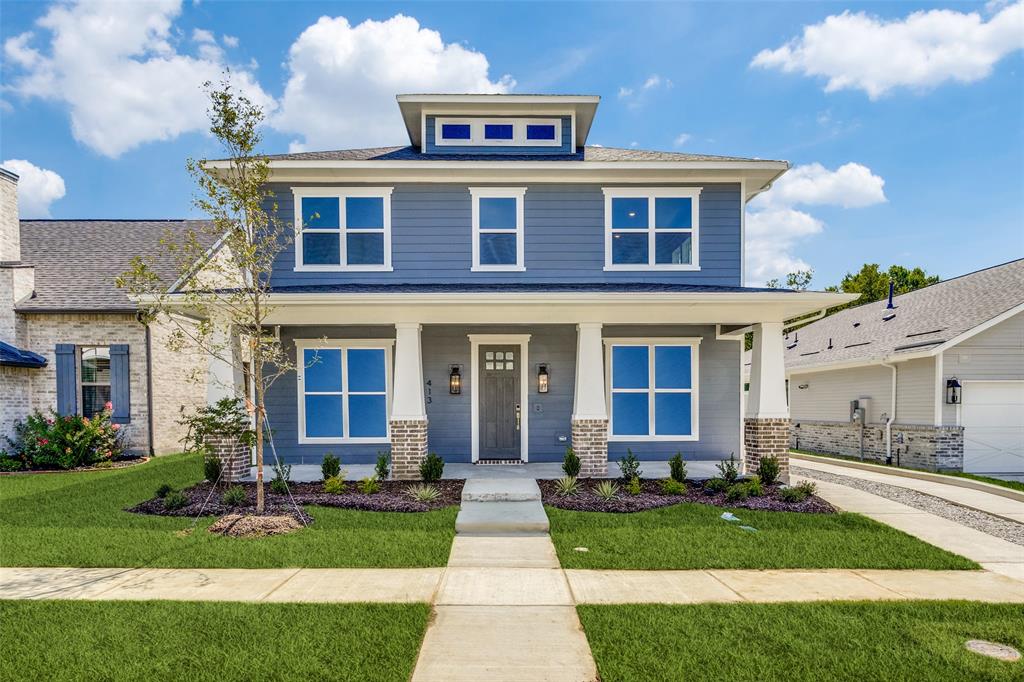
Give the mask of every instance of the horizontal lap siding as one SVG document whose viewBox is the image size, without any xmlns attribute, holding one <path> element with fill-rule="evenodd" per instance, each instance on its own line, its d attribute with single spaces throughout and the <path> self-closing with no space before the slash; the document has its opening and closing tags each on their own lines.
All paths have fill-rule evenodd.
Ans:
<svg viewBox="0 0 1024 682">
<path fill-rule="evenodd" d="M 959 381 L 1006 380 L 1024 380 L 1024 313 L 1020 313 L 946 351 L 943 356 L 943 366 L 944 380 L 956 376 Z M 943 405 L 943 423 L 948 425 L 957 424 L 956 405 Z"/>
<path fill-rule="evenodd" d="M 701 270 L 693 272 L 683 271 L 604 272 L 604 197 L 600 185 L 536 185 L 528 187 L 524 207 L 526 272 L 509 273 L 470 272 L 472 255 L 471 200 L 467 185 L 416 184 L 395 186 L 392 196 L 392 272 L 295 272 L 294 242 L 279 255 L 272 278 L 274 286 L 286 286 L 343 283 L 408 283 L 537 282 L 582 283 L 620 282 L 673 283 L 738 286 L 740 282 L 740 194 L 738 184 L 704 184 L 700 200 L 699 253 Z M 280 219 L 290 225 L 294 220 L 294 203 L 290 186 L 272 185 Z"/>
</svg>

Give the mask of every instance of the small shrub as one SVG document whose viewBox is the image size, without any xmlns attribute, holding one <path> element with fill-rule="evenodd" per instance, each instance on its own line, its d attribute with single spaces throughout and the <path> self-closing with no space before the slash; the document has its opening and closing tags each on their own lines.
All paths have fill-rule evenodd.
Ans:
<svg viewBox="0 0 1024 682">
<path fill-rule="evenodd" d="M 217 457 L 208 453 L 204 455 L 203 466 L 204 478 L 211 483 L 217 483 L 220 478 L 222 467 L 221 460 Z"/>
<path fill-rule="evenodd" d="M 760 459 L 757 470 L 757 475 L 762 483 L 766 486 L 770 486 L 777 482 L 780 474 L 780 465 L 777 457 L 773 456 L 765 456 Z"/>
<path fill-rule="evenodd" d="M 717 494 L 725 491 L 730 487 L 730 483 L 721 478 L 714 478 L 706 481 L 704 485 L 704 491 L 709 494 Z"/>
<path fill-rule="evenodd" d="M 619 490 L 619 485 L 613 481 L 607 480 L 603 480 L 596 485 L 593 492 L 606 501 L 609 501 L 617 497 Z"/>
<path fill-rule="evenodd" d="M 660 480 L 661 492 L 664 495 L 686 495 L 686 484 L 672 478 Z"/>
<path fill-rule="evenodd" d="M 779 496 L 782 501 L 789 503 L 800 503 L 807 499 L 808 495 L 798 487 L 784 487 L 779 492 Z"/>
<path fill-rule="evenodd" d="M 633 454 L 631 449 L 627 449 L 627 455 L 619 460 L 618 465 L 620 469 L 621 478 L 626 481 L 631 481 L 634 477 L 638 477 L 642 475 L 642 471 L 640 468 L 639 461 Z"/>
<path fill-rule="evenodd" d="M 9 472 L 20 471 L 24 466 L 24 461 L 6 454 L 4 454 L 0 456 L 0 471 Z"/>
<path fill-rule="evenodd" d="M 165 498 L 168 494 L 174 491 L 174 489 L 171 485 L 167 483 L 163 483 L 156 489 L 155 493 L 155 497 L 161 499 Z"/>
<path fill-rule="evenodd" d="M 754 476 L 745 483 L 747 487 L 748 492 L 751 497 L 760 497 L 764 495 L 764 487 L 761 480 L 758 476 Z"/>
<path fill-rule="evenodd" d="M 409 488 L 406 492 L 407 495 L 416 501 L 429 504 L 439 499 L 441 495 L 440 491 L 434 486 L 427 484 L 417 484 Z"/>
<path fill-rule="evenodd" d="M 717 466 L 721 478 L 727 482 L 730 486 L 735 484 L 739 476 L 738 463 L 734 456 L 731 452 L 729 460 L 722 460 Z"/>
<path fill-rule="evenodd" d="M 669 460 L 670 472 L 670 476 L 671 480 L 681 483 L 685 483 L 686 473 L 686 467 L 680 452 L 678 453 Z"/>
<path fill-rule="evenodd" d="M 206 440 L 209 436 L 219 436 L 236 438 L 243 444 L 250 446 L 255 444 L 256 434 L 251 424 L 251 418 L 241 398 L 224 397 L 214 405 L 204 405 L 197 408 L 193 413 L 186 415 L 184 405 L 181 409 L 181 417 L 177 423 L 186 428 L 186 434 L 182 441 L 186 451 L 193 452 L 204 448 Z"/>
<path fill-rule="evenodd" d="M 6 439 L 13 450 L 5 455 L 4 470 L 15 470 L 13 460 L 20 460 L 19 469 L 70 469 L 118 459 L 126 451 L 126 429 L 111 421 L 113 405 L 108 401 L 99 413 L 90 418 L 79 415 L 60 415 L 52 410 L 47 414 L 36 411 L 14 424 L 12 437 Z"/>
<path fill-rule="evenodd" d="M 572 447 L 568 447 L 563 458 L 562 469 L 566 477 L 573 478 L 573 479 L 578 478 L 581 468 L 581 461 Z"/>
<path fill-rule="evenodd" d="M 419 471 L 421 479 L 426 482 L 431 482 L 439 480 L 442 478 L 444 466 L 444 460 L 435 453 L 429 453 L 427 457 L 420 463 Z"/>
<path fill-rule="evenodd" d="M 726 501 L 731 502 L 738 502 L 746 500 L 749 495 L 749 489 L 746 483 L 737 483 L 730 486 L 726 492 Z"/>
<path fill-rule="evenodd" d="M 578 480 L 576 477 L 566 476 L 555 481 L 556 494 L 563 497 L 567 497 L 577 495 L 580 490 L 580 485 Z"/>
<path fill-rule="evenodd" d="M 811 496 L 815 494 L 817 489 L 816 484 L 810 481 L 804 481 L 799 483 L 796 487 L 804 492 L 807 496 Z"/>
<path fill-rule="evenodd" d="M 360 482 L 356 485 L 360 493 L 368 495 L 377 494 L 380 490 L 380 483 L 375 477 L 369 476 L 360 480 Z"/>
<path fill-rule="evenodd" d="M 170 491 L 163 499 L 163 505 L 166 510 L 177 510 L 186 506 L 189 502 L 188 498 L 180 491 Z"/>
<path fill-rule="evenodd" d="M 329 494 L 337 495 L 345 493 L 345 483 L 343 477 L 339 475 L 333 476 L 324 481 L 324 491 Z"/>
<path fill-rule="evenodd" d="M 274 464 L 273 470 L 274 472 L 274 477 L 270 484 L 270 488 L 273 493 L 281 495 L 286 495 L 289 491 L 290 474 L 292 467 L 290 464 L 284 464 L 279 461 Z"/>
<path fill-rule="evenodd" d="M 390 454 L 386 452 L 378 452 L 375 467 L 375 475 L 378 481 L 383 481 L 389 479 L 390 469 Z"/>
<path fill-rule="evenodd" d="M 627 486 L 627 491 L 630 495 L 635 496 L 640 495 L 642 491 L 641 483 L 639 477 L 634 476 L 630 480 Z"/>
<path fill-rule="evenodd" d="M 226 489 L 221 498 L 221 503 L 227 506 L 235 507 L 242 506 L 246 503 L 246 493 L 244 488 L 239 485 L 235 485 Z"/>
<path fill-rule="evenodd" d="M 331 453 L 324 454 L 324 457 L 321 466 L 322 475 L 324 482 L 330 478 L 338 476 L 340 469 L 340 459 Z"/>
</svg>

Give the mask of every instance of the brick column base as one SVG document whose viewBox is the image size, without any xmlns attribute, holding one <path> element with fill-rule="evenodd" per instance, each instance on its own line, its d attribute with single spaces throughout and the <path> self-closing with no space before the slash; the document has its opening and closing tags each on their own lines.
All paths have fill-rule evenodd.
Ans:
<svg viewBox="0 0 1024 682">
<path fill-rule="evenodd" d="M 221 481 L 226 483 L 238 481 L 248 475 L 251 461 L 251 450 L 248 446 L 240 442 L 237 438 L 228 436 L 207 436 L 205 442 L 209 455 L 220 460 L 222 469 Z"/>
<path fill-rule="evenodd" d="M 774 456 L 778 459 L 780 470 L 780 481 L 789 482 L 789 428 L 790 420 L 786 418 L 744 418 L 744 442 L 745 446 L 744 467 L 744 472 L 748 474 L 755 474 L 761 457 Z"/>
<path fill-rule="evenodd" d="M 607 419 L 574 419 L 571 423 L 572 448 L 581 461 L 580 477 L 602 477 L 607 474 L 608 454 L 607 439 L 609 423 Z"/>
<path fill-rule="evenodd" d="M 392 478 L 399 480 L 415 480 L 420 478 L 419 466 L 421 462 L 427 457 L 427 419 L 420 420 L 394 420 L 390 421 L 391 437 L 391 458 Z"/>
</svg>

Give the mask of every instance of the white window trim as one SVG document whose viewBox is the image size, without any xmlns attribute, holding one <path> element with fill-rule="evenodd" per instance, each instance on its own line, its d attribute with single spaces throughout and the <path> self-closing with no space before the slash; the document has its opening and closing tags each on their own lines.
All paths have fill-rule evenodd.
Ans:
<svg viewBox="0 0 1024 682">
<path fill-rule="evenodd" d="M 294 221 L 295 271 L 318 272 L 352 271 L 375 272 L 383 272 L 392 271 L 391 198 L 394 187 L 293 187 Z M 350 230 L 347 227 L 345 198 L 358 197 L 381 198 L 383 202 L 384 263 L 369 265 L 347 265 L 347 233 L 379 233 L 376 229 L 355 228 Z M 306 265 L 302 261 L 303 248 L 302 203 L 303 198 L 336 198 L 339 202 L 339 228 L 318 228 L 305 231 L 320 233 L 339 233 L 340 261 L 339 265 L 327 264 Z"/>
<path fill-rule="evenodd" d="M 393 395 L 392 382 L 392 372 L 394 339 L 295 339 L 296 352 L 298 435 L 298 444 L 390 444 L 390 418 Z M 386 433 L 384 437 L 350 437 L 343 435 L 349 432 L 348 383 L 347 350 L 355 348 L 384 350 L 385 360 Z M 342 399 L 343 434 L 342 438 L 332 437 L 306 437 L 304 376 L 306 368 L 304 362 L 304 353 L 306 349 L 323 350 L 339 350 L 341 355 L 343 384 L 341 393 Z M 322 394 L 337 395 L 337 391 Z M 362 391 L 354 395 L 363 395 Z M 380 392 L 371 392 L 374 396 Z"/>
<path fill-rule="evenodd" d="M 605 271 L 656 271 L 660 270 L 679 271 L 700 271 L 699 258 L 699 198 L 703 187 L 625 188 L 619 187 L 603 187 L 605 202 L 604 208 L 605 220 Z M 612 259 L 612 202 L 613 198 L 648 198 L 648 264 L 613 264 Z M 653 262 L 656 257 L 655 241 L 657 232 L 664 233 L 678 232 L 691 234 L 691 252 L 692 262 L 688 264 L 657 264 Z M 691 228 L 656 229 L 655 198 L 691 198 Z M 641 230 L 627 230 L 639 234 Z"/>
<path fill-rule="evenodd" d="M 469 187 L 472 207 L 472 272 L 521 272 L 526 270 L 525 263 L 525 234 L 524 208 L 526 187 Z M 511 230 L 489 229 L 481 229 L 480 222 L 479 200 L 483 198 L 511 198 L 516 200 L 516 264 L 485 265 L 480 263 L 480 234 L 497 233 L 511 234 Z"/>
<path fill-rule="evenodd" d="M 480 447 L 479 421 L 480 409 L 479 405 L 480 393 L 478 389 L 480 372 L 479 361 L 480 346 L 493 345 L 519 345 L 521 423 L 520 424 L 520 456 L 523 463 L 529 462 L 529 412 L 528 406 L 529 392 L 529 348 L 530 334 L 467 334 L 471 347 L 471 371 L 470 380 L 471 402 L 471 459 L 473 463 L 479 461 Z"/>
<path fill-rule="evenodd" d="M 686 442 L 699 440 L 699 352 L 701 337 L 645 337 L 643 338 L 604 338 L 605 350 L 607 412 L 609 416 L 608 429 L 608 442 Z M 649 419 L 647 436 L 627 435 L 617 436 L 613 434 L 613 389 L 612 385 L 613 371 L 612 348 L 616 346 L 645 346 L 649 347 L 648 389 L 620 389 L 616 392 L 626 392 L 647 393 L 649 397 Z M 691 389 L 655 389 L 655 346 L 689 346 L 691 350 Z M 653 397 L 658 393 L 689 393 L 691 397 L 691 419 L 692 433 L 688 435 L 655 435 L 655 401 Z"/>
<path fill-rule="evenodd" d="M 509 117 L 487 118 L 455 117 L 434 117 L 434 145 L 438 147 L 478 146 L 513 147 L 561 147 L 563 143 L 562 138 L 562 118 L 523 118 Z M 485 138 L 485 124 L 512 124 L 514 137 L 510 140 L 495 140 Z M 444 124 L 470 125 L 470 138 L 463 140 L 445 140 L 442 136 L 442 128 Z M 555 129 L 555 136 L 553 140 L 527 140 L 527 125 L 553 125 Z"/>
</svg>

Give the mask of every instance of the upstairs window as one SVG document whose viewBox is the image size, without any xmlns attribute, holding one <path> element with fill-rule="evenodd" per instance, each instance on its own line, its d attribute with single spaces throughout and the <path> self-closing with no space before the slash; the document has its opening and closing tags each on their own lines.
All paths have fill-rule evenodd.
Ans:
<svg viewBox="0 0 1024 682">
<path fill-rule="evenodd" d="M 298 369 L 300 443 L 379 442 L 386 442 L 388 436 L 389 372 L 391 340 L 371 341 L 356 340 L 344 341 L 301 340 L 296 342 L 300 361 Z"/>
<path fill-rule="evenodd" d="M 441 138 L 444 140 L 471 140 L 471 126 L 468 124 L 461 124 L 450 123 L 441 125 Z"/>
<path fill-rule="evenodd" d="M 514 140 L 514 125 L 510 123 L 503 124 L 484 124 L 484 136 L 486 140 Z"/>
<path fill-rule="evenodd" d="M 294 188 L 296 223 L 296 270 L 391 270 L 390 196 L 392 188 Z"/>
<path fill-rule="evenodd" d="M 657 188 L 651 189 L 605 188 L 606 270 L 636 270 L 655 269 L 678 270 L 698 270 L 698 225 L 700 188 Z"/>
<path fill-rule="evenodd" d="M 548 141 L 555 140 L 556 134 L 556 128 L 555 124 L 544 123 L 546 124 L 526 124 L 526 134 L 527 140 L 534 141 Z"/>
<path fill-rule="evenodd" d="M 439 147 L 452 146 L 503 147 L 559 147 L 563 144 L 562 137 L 563 123 L 561 118 L 517 118 L 477 117 L 471 118 L 439 117 L 434 119 L 434 144 Z"/>
<path fill-rule="evenodd" d="M 470 188 L 472 204 L 473 252 L 472 271 L 524 271 L 524 210 L 523 205 L 526 188 Z"/>
<path fill-rule="evenodd" d="M 610 413 L 610 439 L 626 441 L 633 440 L 697 440 L 697 388 L 699 339 L 607 339 L 608 347 Z"/>
</svg>

